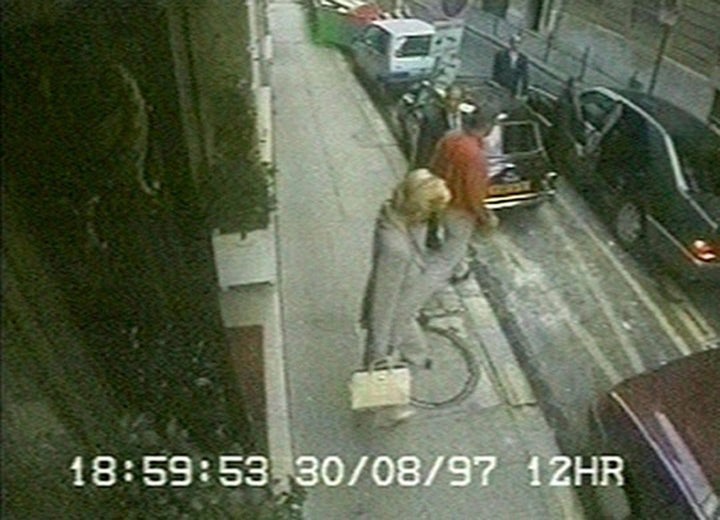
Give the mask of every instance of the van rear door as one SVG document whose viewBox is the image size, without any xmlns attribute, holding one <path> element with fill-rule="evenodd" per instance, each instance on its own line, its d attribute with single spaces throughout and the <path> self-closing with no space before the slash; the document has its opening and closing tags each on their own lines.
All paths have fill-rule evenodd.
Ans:
<svg viewBox="0 0 720 520">
<path fill-rule="evenodd" d="M 435 65 L 435 59 L 431 54 L 432 43 L 434 38 L 432 31 L 425 34 L 395 35 L 393 46 L 393 51 L 390 56 L 389 71 L 391 77 L 399 79 L 402 78 L 408 79 L 418 77 L 429 77 Z"/>
</svg>

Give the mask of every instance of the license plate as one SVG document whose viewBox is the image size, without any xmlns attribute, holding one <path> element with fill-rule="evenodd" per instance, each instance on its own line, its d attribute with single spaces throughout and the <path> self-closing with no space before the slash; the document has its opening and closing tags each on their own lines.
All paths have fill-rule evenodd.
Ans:
<svg viewBox="0 0 720 520">
<path fill-rule="evenodd" d="M 503 195 L 512 194 L 529 191 L 531 188 L 531 181 L 523 181 L 519 182 L 506 184 L 494 185 L 490 186 L 489 191 L 489 195 Z"/>
</svg>

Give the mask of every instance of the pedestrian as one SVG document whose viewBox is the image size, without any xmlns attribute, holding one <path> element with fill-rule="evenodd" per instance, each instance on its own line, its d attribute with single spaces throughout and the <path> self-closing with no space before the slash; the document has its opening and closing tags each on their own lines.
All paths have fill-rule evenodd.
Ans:
<svg viewBox="0 0 720 520">
<path fill-rule="evenodd" d="M 427 168 L 430 164 L 435 147 L 442 137 L 450 131 L 462 130 L 462 114 L 461 107 L 465 98 L 464 89 L 458 85 L 452 85 L 447 88 L 446 93 L 441 103 L 428 105 L 422 117 L 414 163 L 414 168 Z M 441 233 L 437 214 L 430 220 L 427 236 L 427 246 L 432 249 L 438 249 L 441 244 Z"/>
<path fill-rule="evenodd" d="M 449 130 L 460 130 L 462 123 L 462 114 L 460 109 L 465 95 L 463 88 L 458 85 L 450 85 L 441 103 L 431 103 L 426 106 L 421 118 L 416 151 L 413 163 L 413 168 L 427 168 L 430 163 L 435 145 Z"/>
<path fill-rule="evenodd" d="M 443 210 L 450 199 L 450 193 L 444 181 L 430 173 L 427 169 L 412 170 L 395 188 L 391 199 L 383 204 L 377 217 L 374 235 L 372 267 L 363 302 L 361 323 L 367 332 L 364 365 L 369 368 L 377 361 L 391 357 L 408 362 L 412 371 L 427 366 L 428 350 L 424 335 L 415 318 L 420 308 L 407 297 L 417 284 L 422 284 L 428 255 L 426 245 L 427 224 L 432 214 Z M 414 412 L 408 405 L 379 410 L 377 421 L 381 425 L 391 425 L 410 417 Z"/>
<path fill-rule="evenodd" d="M 570 136 L 575 138 L 575 140 L 584 140 L 584 128 L 583 115 L 579 97 L 579 91 L 576 81 L 574 77 L 570 77 L 566 82 L 563 90 L 558 99 L 558 121 L 561 128 Z"/>
<path fill-rule="evenodd" d="M 362 322 L 368 333 L 364 363 L 368 367 L 373 361 L 389 356 L 393 348 L 397 349 L 407 343 L 410 349 L 414 346 L 404 335 L 413 333 L 414 325 L 410 327 L 398 317 L 414 316 L 420 308 L 407 308 L 405 297 L 409 288 L 421 280 L 429 254 L 425 245 L 428 221 L 434 213 L 442 211 L 450 201 L 450 192 L 444 181 L 425 169 L 412 170 L 396 187 L 391 198 L 383 204 L 377 217 L 374 235 L 372 268 L 363 303 Z M 407 350 L 398 352 L 405 359 L 419 366 L 425 361 L 426 353 L 421 346 L 415 351 Z"/>
<path fill-rule="evenodd" d="M 564 168 L 569 168 L 570 152 L 575 149 L 575 142 L 584 147 L 586 140 L 586 133 L 584 120 L 579 98 L 579 94 L 575 78 L 570 77 L 566 82 L 562 92 L 558 98 L 557 105 L 557 123 L 554 127 L 551 142 L 553 158 Z"/>
<path fill-rule="evenodd" d="M 469 274 L 469 268 L 465 265 L 461 274 L 456 270 L 463 265 L 469 241 L 477 226 L 488 229 L 497 226 L 497 220 L 493 213 L 486 208 L 484 203 L 489 187 L 488 163 L 485 151 L 485 138 L 493 126 L 477 108 L 472 112 L 463 114 L 463 122 L 461 130 L 448 133 L 438 142 L 431 163 L 430 170 L 445 181 L 451 193 L 451 200 L 446 209 L 440 216 L 441 225 L 444 231 L 444 238 L 442 246 L 433 257 L 429 274 L 434 284 L 434 292 L 444 286 L 453 276 L 457 279 L 465 279 Z"/>
<path fill-rule="evenodd" d="M 525 97 L 528 85 L 528 62 L 527 58 L 523 53 L 519 51 L 518 47 L 521 42 L 521 36 L 517 34 L 510 38 L 508 48 L 497 52 L 494 57 L 492 78 L 496 83 L 505 88 L 515 97 Z"/>
</svg>

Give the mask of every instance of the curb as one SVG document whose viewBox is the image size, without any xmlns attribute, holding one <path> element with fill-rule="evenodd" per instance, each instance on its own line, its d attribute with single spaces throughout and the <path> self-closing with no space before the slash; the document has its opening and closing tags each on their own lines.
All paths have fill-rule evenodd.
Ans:
<svg viewBox="0 0 720 520">
<path fill-rule="evenodd" d="M 468 330 L 482 346 L 492 375 L 501 391 L 506 402 L 512 406 L 532 405 L 537 404 L 537 400 L 528 381 L 505 336 L 495 314 L 476 281 L 472 280 L 465 283 L 472 284 L 473 296 L 461 296 L 461 301 L 467 312 Z"/>
<path fill-rule="evenodd" d="M 280 295 L 282 283 L 280 275 L 281 269 L 281 259 L 278 235 L 278 223 L 277 214 L 272 214 L 269 228 L 275 255 L 275 278 L 276 282 L 271 299 L 271 307 L 268 319 L 263 325 L 268 329 L 268 341 L 263 342 L 264 376 L 265 381 L 267 446 L 272 478 L 272 490 L 274 494 L 288 493 L 291 489 L 291 479 L 294 472 L 290 427 L 288 395 L 284 354 L 284 343 Z M 261 162 L 268 165 L 274 165 L 273 116 L 272 90 L 270 68 L 272 64 L 273 48 L 272 34 L 262 34 L 262 21 L 267 7 L 262 0 L 246 0 L 251 42 L 252 71 L 253 75 L 252 82 L 256 111 L 256 132 Z"/>
</svg>

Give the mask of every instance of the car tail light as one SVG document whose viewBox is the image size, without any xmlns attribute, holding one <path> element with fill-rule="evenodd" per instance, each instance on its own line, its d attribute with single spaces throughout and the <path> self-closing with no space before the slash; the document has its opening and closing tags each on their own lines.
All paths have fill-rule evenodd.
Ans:
<svg viewBox="0 0 720 520">
<path fill-rule="evenodd" d="M 691 246 L 691 251 L 694 256 L 698 259 L 705 262 L 712 262 L 718 260 L 719 253 L 717 248 L 707 242 L 703 240 L 698 239 L 693 242 Z"/>
</svg>

